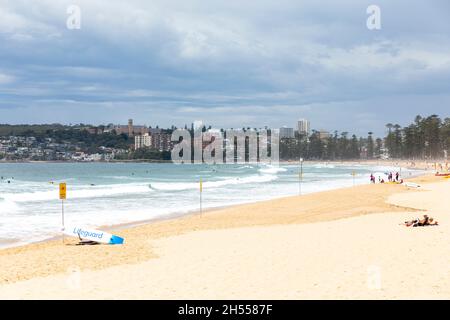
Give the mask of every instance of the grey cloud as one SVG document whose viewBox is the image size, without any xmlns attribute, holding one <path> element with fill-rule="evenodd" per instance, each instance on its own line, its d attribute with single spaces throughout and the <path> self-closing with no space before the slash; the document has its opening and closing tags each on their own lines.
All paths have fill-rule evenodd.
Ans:
<svg viewBox="0 0 450 320">
<path fill-rule="evenodd" d="M 420 100 L 424 105 L 445 114 L 447 99 L 439 99 L 448 94 L 447 84 L 450 79 L 450 27 L 447 22 L 448 2 L 438 0 L 412 4 L 407 1 L 377 0 L 382 10 L 382 31 L 370 32 L 365 26 L 367 2 L 361 1 L 267 1 L 161 1 L 131 1 L 77 0 L 82 10 L 82 30 L 72 31 L 65 29 L 66 7 L 74 1 L 16 1 L 0 0 L 0 39 L 5 45 L 0 48 L 0 115 L 7 121 L 32 121 L 31 116 L 23 117 L 24 110 L 41 110 L 35 121 L 96 122 L 124 121 L 131 116 L 139 116 L 143 122 L 165 125 L 190 123 L 192 116 L 205 116 L 205 120 L 230 126 L 240 126 L 239 121 L 253 126 L 266 125 L 292 125 L 301 116 L 310 117 L 318 126 L 329 129 L 354 128 L 357 132 L 375 131 L 382 121 L 383 112 L 374 117 L 368 115 L 381 107 L 373 101 L 381 101 L 398 121 L 413 117 L 406 108 Z M 412 94 L 422 98 L 413 100 Z"/>
</svg>

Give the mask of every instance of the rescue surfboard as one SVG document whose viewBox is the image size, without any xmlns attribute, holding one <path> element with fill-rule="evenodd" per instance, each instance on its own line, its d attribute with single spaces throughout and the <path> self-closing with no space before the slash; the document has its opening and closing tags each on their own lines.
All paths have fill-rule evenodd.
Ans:
<svg viewBox="0 0 450 320">
<path fill-rule="evenodd" d="M 443 177 L 449 177 L 450 175 L 450 173 L 436 173 L 436 176 Z"/>
<path fill-rule="evenodd" d="M 416 183 L 408 182 L 406 182 L 405 185 L 406 187 L 415 188 L 420 188 L 420 185 Z"/>
<path fill-rule="evenodd" d="M 100 230 L 82 227 L 76 226 L 66 226 L 62 228 L 65 235 L 79 238 L 83 240 L 87 240 L 105 244 L 115 245 L 124 243 L 124 239 L 121 237 L 105 232 Z"/>
</svg>

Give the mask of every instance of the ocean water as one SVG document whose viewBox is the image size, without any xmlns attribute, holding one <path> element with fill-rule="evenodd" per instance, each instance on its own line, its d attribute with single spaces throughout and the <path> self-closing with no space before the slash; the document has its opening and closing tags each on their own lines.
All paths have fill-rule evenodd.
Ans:
<svg viewBox="0 0 450 320">
<path fill-rule="evenodd" d="M 203 180 L 202 204 L 205 209 L 299 194 L 299 164 L 293 164 L 276 166 L 262 165 L 192 165 L 129 163 L 0 163 L 0 246 L 18 245 L 42 240 L 60 235 L 61 225 L 61 200 L 59 200 L 59 182 L 67 182 L 67 199 L 64 204 L 66 224 L 95 227 L 120 224 L 167 217 L 175 214 L 179 215 L 199 210 L 199 179 Z M 355 184 L 368 184 L 371 173 L 381 176 L 390 171 L 397 172 L 399 168 L 358 165 L 333 165 L 325 164 L 305 164 L 302 187 L 302 194 L 351 186 Z M 421 172 L 402 169 L 403 178 L 417 174 Z M 354 180 L 352 176 L 354 170 L 357 174 Z"/>
</svg>

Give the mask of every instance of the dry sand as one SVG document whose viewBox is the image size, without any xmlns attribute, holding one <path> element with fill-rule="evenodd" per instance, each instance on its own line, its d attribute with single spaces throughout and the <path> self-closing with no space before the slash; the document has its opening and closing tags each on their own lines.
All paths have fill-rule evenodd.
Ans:
<svg viewBox="0 0 450 320">
<path fill-rule="evenodd" d="M 450 299 L 450 291 L 450 180 L 426 177 L 415 180 L 426 184 L 424 190 L 412 190 L 396 185 L 371 185 L 274 200 L 211 211 L 201 217 L 197 215 L 145 225 L 120 231 L 127 241 L 125 246 L 95 246 L 85 247 L 62 245 L 60 240 L 0 251 L 1 279 L 0 298 L 17 298 L 162 299 L 312 299 L 384 298 L 393 299 L 437 298 Z M 406 228 L 397 224 L 423 213 L 416 210 L 426 210 L 441 223 L 440 227 Z"/>
</svg>

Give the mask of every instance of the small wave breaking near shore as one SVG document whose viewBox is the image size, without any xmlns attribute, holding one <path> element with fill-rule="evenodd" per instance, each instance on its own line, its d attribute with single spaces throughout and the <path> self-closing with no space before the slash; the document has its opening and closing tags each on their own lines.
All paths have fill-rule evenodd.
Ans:
<svg viewBox="0 0 450 320">
<path fill-rule="evenodd" d="M 61 164 L 54 166 L 50 163 L 35 163 L 31 164 L 10 164 L 0 168 L 5 176 L 16 177 L 9 183 L 0 183 L 0 240 L 0 246 L 12 243 L 26 243 L 45 239 L 59 234 L 61 219 L 61 205 L 58 195 L 58 182 L 67 182 L 67 198 L 65 202 L 66 222 L 70 224 L 96 226 L 120 224 L 165 217 L 175 214 L 183 214 L 198 210 L 199 204 L 200 178 L 203 182 L 202 189 L 203 208 L 212 208 L 271 199 L 298 194 L 298 179 L 299 167 L 295 164 L 279 165 L 185 165 L 133 163 L 115 164 Z M 308 193 L 367 183 L 369 174 L 376 171 L 381 174 L 395 168 L 383 167 L 332 165 L 326 164 L 304 165 L 303 193 Z M 356 169 L 359 173 L 354 180 L 352 174 Z"/>
</svg>

